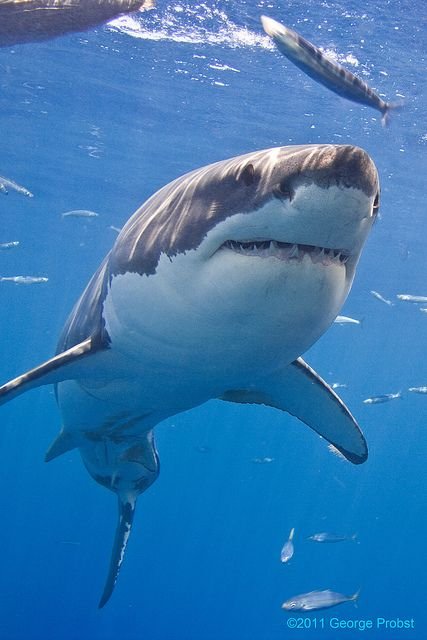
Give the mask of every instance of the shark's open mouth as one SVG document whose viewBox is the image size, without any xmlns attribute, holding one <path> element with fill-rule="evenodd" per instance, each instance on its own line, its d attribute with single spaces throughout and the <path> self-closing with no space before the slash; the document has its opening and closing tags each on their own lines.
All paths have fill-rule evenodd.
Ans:
<svg viewBox="0 0 427 640">
<path fill-rule="evenodd" d="M 257 256 L 262 258 L 271 257 L 271 256 L 283 261 L 302 261 L 307 254 L 310 257 L 313 263 L 320 263 L 324 265 L 336 264 L 340 264 L 344 265 L 350 257 L 348 252 L 340 249 L 333 249 L 303 244 L 296 244 L 271 240 L 259 240 L 240 242 L 241 241 L 227 240 L 221 247 L 221 249 L 229 249 L 236 253 L 247 256 Z"/>
</svg>

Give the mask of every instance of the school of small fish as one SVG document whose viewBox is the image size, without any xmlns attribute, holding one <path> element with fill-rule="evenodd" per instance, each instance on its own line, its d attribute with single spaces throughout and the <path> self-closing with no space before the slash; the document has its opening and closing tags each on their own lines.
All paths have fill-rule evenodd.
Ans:
<svg viewBox="0 0 427 640">
<path fill-rule="evenodd" d="M 403 398 L 403 390 L 398 390 L 400 391 L 381 394 L 365 398 L 362 402 L 367 405 L 374 405 L 386 403 L 393 400 Z M 410 294 L 404 293 L 396 294 L 396 299 L 401 302 L 408 302 L 416 305 L 427 304 L 427 296 Z M 357 325 L 361 326 L 363 321 L 352 317 L 342 315 L 338 315 L 334 320 L 334 324 L 345 325 Z M 393 301 L 385 297 L 377 291 L 371 289 L 370 294 L 376 299 L 389 306 L 393 306 L 396 304 Z M 421 386 L 417 387 L 413 386 L 408 388 L 408 392 L 427 395 L 427 386 Z M 348 386 L 342 383 L 335 382 L 330 385 L 334 389 Z M 424 313 L 427 313 L 427 307 L 419 307 L 419 310 Z M 333 452 L 330 445 L 327 447 Z"/>
<path fill-rule="evenodd" d="M 282 609 L 290 612 L 295 611 L 315 611 L 332 607 L 348 602 L 356 601 L 359 597 L 360 589 L 352 595 L 348 595 L 327 589 L 308 592 L 293 596 L 282 603 Z M 347 535 L 324 531 L 312 534 L 307 537 L 308 541 L 323 544 L 331 544 L 347 542 L 358 542 L 356 533 Z M 398 391 L 364 398 L 363 403 L 367 405 L 374 405 L 386 403 L 403 397 L 403 391 Z M 294 542 L 294 528 L 292 528 L 289 535 L 282 548 L 280 558 L 282 563 L 288 563 L 294 556 L 295 551 Z M 396 299 L 401 302 L 408 302 L 416 305 L 427 304 L 427 296 L 402 293 L 396 295 Z M 339 315 L 334 320 L 334 324 L 361 326 L 362 320 L 347 316 Z M 394 302 L 375 290 L 369 291 L 373 297 L 389 307 L 395 306 Z M 427 395 L 427 385 L 409 387 L 406 391 L 422 395 Z M 334 455 L 345 460 L 344 456 L 330 443 L 327 448 Z M 335 382 L 330 385 L 334 389 L 348 386 L 342 383 Z M 421 311 L 427 313 L 427 307 L 419 307 Z"/>
<path fill-rule="evenodd" d="M 360 590 L 349 596 L 328 589 L 321 591 L 313 591 L 291 597 L 282 604 L 282 609 L 289 611 L 299 610 L 304 611 L 317 610 L 332 607 L 343 603 L 357 600 L 359 596 Z M 319 532 L 308 536 L 306 540 L 322 544 L 333 544 L 349 542 L 358 542 L 356 533 L 349 535 L 338 534 L 331 532 Z M 280 556 L 281 563 L 286 563 L 290 561 L 294 555 L 294 546 L 293 541 L 295 529 L 291 528 L 288 538 L 282 548 Z"/>
</svg>

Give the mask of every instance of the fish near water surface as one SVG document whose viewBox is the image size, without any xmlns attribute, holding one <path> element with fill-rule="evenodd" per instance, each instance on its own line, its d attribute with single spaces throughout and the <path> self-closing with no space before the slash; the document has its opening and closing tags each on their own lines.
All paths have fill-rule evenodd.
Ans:
<svg viewBox="0 0 427 640">
<path fill-rule="evenodd" d="M 376 167 L 366 152 L 352 145 L 305 145 L 267 149 L 226 160 L 192 171 L 160 189 L 129 219 L 71 313 L 60 338 L 56 356 L 0 387 L 0 404 L 32 388 L 54 383 L 63 427 L 46 454 L 47 461 L 77 447 L 90 476 L 118 496 L 119 515 L 108 576 L 99 606 L 104 606 L 113 591 L 128 540 L 138 496 L 154 482 L 159 472 L 159 459 L 152 430 L 160 421 L 212 399 L 244 404 L 261 404 L 295 416 L 332 444 L 355 465 L 367 459 L 367 444 L 353 416 L 331 387 L 299 357 L 329 328 L 348 296 L 362 249 L 378 212 L 379 185 Z"/>
<path fill-rule="evenodd" d="M 362 80 L 338 63 L 330 59 L 318 48 L 299 34 L 278 22 L 265 16 L 261 16 L 261 20 L 264 30 L 273 40 L 280 52 L 311 78 L 342 97 L 354 102 L 376 109 L 382 114 L 382 125 L 388 124 L 389 111 L 403 107 L 402 105 L 386 102 Z"/>
<path fill-rule="evenodd" d="M 68 33 L 84 31 L 109 21 L 121 14 L 129 13 L 134 11 L 154 8 L 154 0 L 0 0 L 0 47 L 39 41 L 57 37 Z"/>
</svg>

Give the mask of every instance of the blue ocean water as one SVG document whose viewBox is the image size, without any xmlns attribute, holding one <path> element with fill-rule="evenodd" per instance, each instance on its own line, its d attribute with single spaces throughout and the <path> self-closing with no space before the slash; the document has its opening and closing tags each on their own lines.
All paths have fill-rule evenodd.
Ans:
<svg viewBox="0 0 427 640">
<path fill-rule="evenodd" d="M 0 639 L 271 640 L 282 638 L 357 638 L 364 635 L 374 640 L 423 639 L 427 634 L 425 560 L 427 475 L 425 469 L 427 396 L 408 392 L 409 387 L 427 386 L 427 317 L 417 305 L 397 301 L 396 294 L 427 295 L 425 214 L 427 154 L 426 55 L 427 43 L 425 7 L 421 1 L 233 1 L 167 3 L 159 0 L 155 10 L 82 34 L 0 50 L 1 173 L 35 193 L 31 200 L 13 191 L 0 198 L 1 242 L 19 240 L 19 247 L 0 253 L 0 276 L 31 275 L 49 277 L 49 282 L 29 287 L 0 282 L 1 380 L 7 380 L 50 357 L 70 309 L 116 237 L 116 231 L 151 193 L 184 172 L 226 157 L 278 145 L 325 142 L 358 144 L 369 152 L 378 167 L 382 186 L 381 215 L 365 247 L 351 293 L 341 313 L 363 320 L 362 326 L 333 326 L 304 357 L 326 380 L 346 385 L 338 391 L 360 423 L 369 444 L 370 458 L 357 468 L 334 456 L 317 436 L 298 421 L 267 408 L 212 402 L 164 422 L 155 429 L 162 468 L 158 481 L 140 499 L 127 554 L 112 601 L 101 612 L 96 609 L 107 568 L 116 519 L 116 497 L 91 481 L 76 450 L 46 465 L 43 455 L 60 427 L 60 418 L 50 386 L 29 393 L 1 408 L 0 525 Z M 262 31 L 258 17 L 264 13 L 292 27 L 363 78 L 390 101 L 406 101 L 387 129 L 381 127 L 379 113 L 344 100 L 312 81 L 278 53 Z M 326 588 L 350 594 L 361 588 L 357 609 L 350 602 L 334 609 L 300 616 L 307 628 L 291 629 L 281 602 L 296 594 Z M 414 628 L 401 630 L 376 627 L 365 632 L 331 628 L 331 621 L 378 620 L 414 619 Z M 323 530 L 358 534 L 359 544 L 316 545 L 305 538 Z M 295 554 L 289 565 L 280 564 L 280 550 L 291 528 L 295 527 Z M 100 213 L 97 219 L 62 219 L 62 212 L 84 208 Z M 402 391 L 402 398 L 378 405 L 363 404 L 366 397 Z M 371 296 L 372 289 L 395 303 L 390 307 Z"/>
</svg>

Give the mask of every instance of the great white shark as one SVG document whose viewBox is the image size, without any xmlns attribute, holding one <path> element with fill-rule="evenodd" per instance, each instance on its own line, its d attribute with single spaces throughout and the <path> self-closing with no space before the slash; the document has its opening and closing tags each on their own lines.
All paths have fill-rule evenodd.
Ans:
<svg viewBox="0 0 427 640">
<path fill-rule="evenodd" d="M 159 474 L 159 460 L 152 429 L 162 420 L 213 399 L 266 405 L 295 416 L 332 444 L 349 460 L 357 465 L 367 458 L 367 443 L 352 414 L 330 386 L 299 357 L 327 330 L 340 310 L 350 290 L 361 251 L 375 219 L 379 203 L 379 183 L 376 167 L 366 152 L 356 146 L 323 144 L 272 148 L 229 159 L 193 171 L 164 186 L 141 206 L 126 224 L 77 303 L 64 327 L 55 356 L 0 387 L 0 403 L 36 387 L 53 383 L 62 418 L 62 430 L 45 455 L 47 461 L 77 447 L 91 477 L 118 495 L 119 517 L 108 574 L 100 605 L 107 603 L 115 584 L 129 538 L 137 497 L 153 483 Z"/>
</svg>

